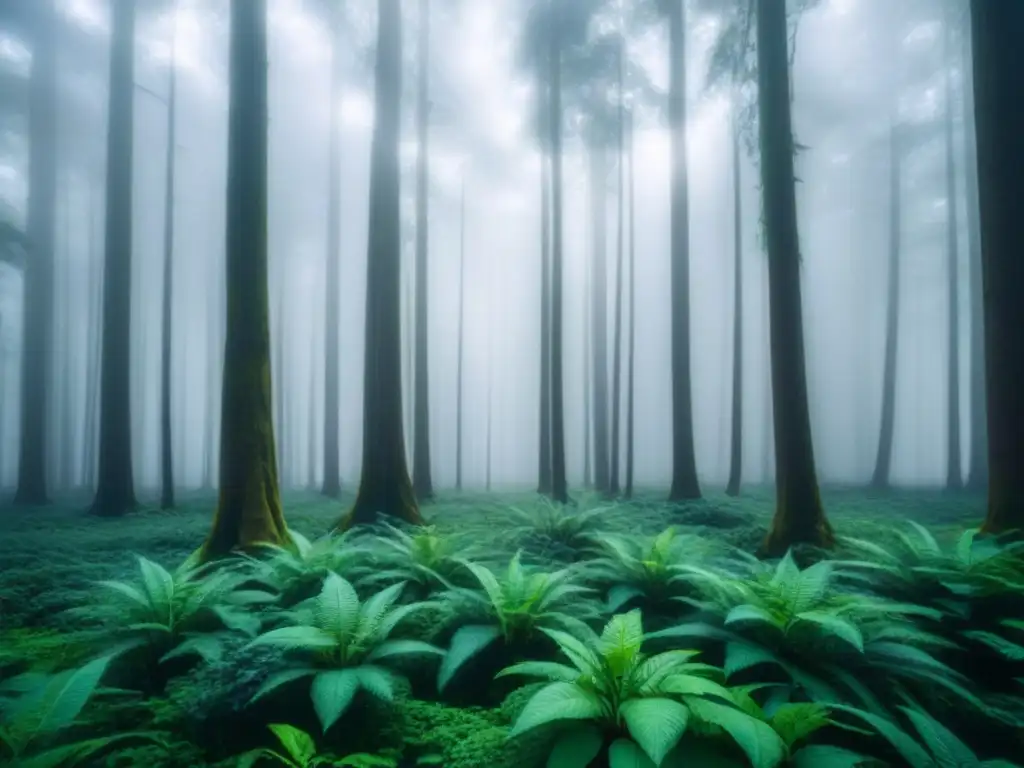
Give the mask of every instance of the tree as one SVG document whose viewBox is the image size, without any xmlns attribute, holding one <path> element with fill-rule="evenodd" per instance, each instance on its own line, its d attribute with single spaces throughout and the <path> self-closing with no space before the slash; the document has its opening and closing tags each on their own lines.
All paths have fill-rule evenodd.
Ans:
<svg viewBox="0 0 1024 768">
<path fill-rule="evenodd" d="M 1024 104 L 1018 96 L 1024 89 L 1024 53 L 1019 44 L 1019 30 L 1024 27 L 1024 4 L 972 0 L 972 43 L 974 67 L 974 118 L 976 127 L 981 246 L 985 304 L 986 377 L 988 414 L 989 495 L 987 516 L 981 530 L 993 534 L 1012 529 L 1024 529 L 1024 397 L 1024 302 L 1020 301 L 1024 291 L 1024 216 L 1020 216 L 1021 182 L 1024 177 L 1024 147 L 1019 139 L 1024 133 Z"/>
<path fill-rule="evenodd" d="M 112 19 L 107 158 L 107 199 L 101 356 L 99 465 L 98 480 L 92 512 L 104 516 L 119 516 L 135 508 L 136 501 L 134 492 L 131 429 L 131 342 L 130 338 L 133 234 L 132 210 L 134 106 L 135 0 L 119 0 L 112 5 Z"/>
<path fill-rule="evenodd" d="M 947 267 L 948 309 L 947 339 L 948 343 L 947 380 L 947 446 L 948 452 L 946 490 L 959 490 L 962 486 L 959 394 L 960 390 L 959 381 L 959 289 L 958 246 L 959 242 L 954 154 L 952 67 L 951 62 L 952 35 L 950 14 L 947 8 L 944 26 L 945 44 L 945 69 L 944 73 L 945 105 L 944 123 L 945 135 L 947 236 Z"/>
<path fill-rule="evenodd" d="M 464 411 L 463 398 L 464 327 L 465 293 L 465 173 L 463 172 L 460 190 L 460 241 L 459 274 L 458 342 L 457 363 L 456 443 L 456 490 L 462 491 L 463 453 L 463 415 Z"/>
<path fill-rule="evenodd" d="M 429 190 L 429 73 L 430 59 L 429 46 L 430 0 L 419 0 L 419 61 L 417 91 L 417 131 L 418 137 L 416 207 L 416 283 L 415 306 L 415 359 L 413 485 L 418 499 L 423 500 L 433 497 L 433 486 L 431 473 L 429 411 L 429 351 L 428 346 L 429 330 L 427 261 L 429 244 L 428 220 Z"/>
<path fill-rule="evenodd" d="M 341 135 L 339 97 L 342 89 L 343 71 L 341 51 L 342 23 L 342 3 L 336 2 L 331 5 L 331 92 L 328 185 L 328 225 L 325 281 L 325 374 L 323 438 L 324 455 L 323 459 L 324 473 L 322 494 L 335 499 L 341 492 L 339 435 L 340 431 L 340 348 L 339 284 L 341 237 L 340 224 L 341 200 Z"/>
<path fill-rule="evenodd" d="M 635 457 L 634 453 L 635 413 L 635 358 L 636 336 L 635 313 L 635 147 L 633 114 L 631 110 L 628 114 L 626 131 L 629 138 L 629 182 L 628 187 L 629 207 L 628 211 L 629 227 L 629 274 L 628 278 L 629 326 L 630 339 L 627 366 L 626 447 L 625 478 L 623 494 L 627 499 L 633 496 L 634 467 Z"/>
<path fill-rule="evenodd" d="M 56 14 L 53 0 L 40 0 L 32 5 L 35 11 L 32 28 L 33 57 L 29 88 L 29 189 L 27 230 L 31 251 L 25 263 L 23 309 L 19 465 L 15 504 L 35 505 L 47 503 L 46 457 L 47 453 L 47 409 L 51 372 L 53 321 L 55 215 L 57 190 L 57 69 Z"/>
<path fill-rule="evenodd" d="M 265 543 L 284 545 L 290 542 L 279 495 L 272 401 L 268 283 L 267 216 L 267 39 L 266 0 L 231 0 L 230 34 L 226 272 L 227 311 L 222 392 L 219 501 L 210 534 L 202 549 L 202 558 L 209 559 Z"/>
<path fill-rule="evenodd" d="M 831 547 L 835 537 L 824 513 L 817 484 L 807 393 L 800 280 L 800 257 L 795 190 L 794 153 L 789 79 L 786 6 L 774 0 L 758 0 L 756 24 L 761 171 L 765 233 L 768 253 L 771 368 L 776 460 L 776 511 L 761 553 L 771 557 L 783 555 L 793 544 L 806 543 Z"/>
<path fill-rule="evenodd" d="M 548 130 L 546 123 L 547 110 L 539 107 L 538 114 L 540 120 L 539 131 L 541 147 L 540 157 L 541 251 L 541 310 L 540 327 L 541 331 L 540 350 L 541 357 L 540 370 L 540 410 L 538 492 L 549 495 L 552 491 L 552 478 L 551 349 L 551 221 L 550 154 L 544 150 L 547 143 L 544 138 Z M 538 97 L 541 102 L 551 98 L 548 89 L 540 88 Z"/>
<path fill-rule="evenodd" d="M 169 68 L 169 88 L 167 100 L 167 132 L 164 239 L 164 253 L 162 307 L 161 393 L 161 508 L 166 509 L 174 507 L 174 479 L 172 442 L 171 373 L 172 351 L 172 321 L 174 221 L 176 115 L 176 31 L 172 36 L 172 50 Z"/>
<path fill-rule="evenodd" d="M 742 235 L 742 207 L 740 131 L 738 109 L 738 103 L 734 103 L 731 129 L 732 147 L 733 217 L 734 282 L 733 361 L 733 379 L 731 425 L 731 445 L 730 470 L 726 491 L 727 495 L 735 496 L 739 494 L 742 473 L 743 359 L 743 327 L 742 254 L 743 250 Z"/>
<path fill-rule="evenodd" d="M 690 353 L 689 272 L 689 224 L 686 131 L 686 78 L 685 11 L 683 2 L 670 2 L 668 7 L 670 74 L 669 117 L 671 136 L 671 275 L 672 329 L 671 333 L 673 470 L 669 500 L 676 501 L 697 498 L 701 495 L 697 476 L 692 414 L 692 391 Z"/>
<path fill-rule="evenodd" d="M 890 127 L 889 226 L 889 241 L 887 293 L 886 330 L 884 360 L 881 421 L 875 466 L 872 477 L 872 487 L 879 489 L 888 487 L 890 475 L 895 421 L 895 397 L 898 354 L 900 287 L 900 258 L 902 225 L 901 202 L 903 150 L 899 128 L 894 124 Z"/>
<path fill-rule="evenodd" d="M 622 342 L 622 314 L 625 208 L 625 144 L 625 47 L 626 43 L 624 21 L 620 19 L 620 34 L 618 50 L 617 112 L 617 229 L 616 252 L 615 303 L 614 313 L 613 348 L 611 443 L 609 490 L 612 495 L 620 494 L 620 434 Z"/>
<path fill-rule="evenodd" d="M 363 457 L 359 490 L 353 508 L 339 524 L 343 528 L 374 520 L 379 512 L 417 525 L 422 522 L 406 464 L 402 418 L 400 262 L 401 252 L 399 147 L 402 80 L 402 25 L 400 0 L 380 0 L 376 56 L 375 119 L 371 152 L 368 257 L 365 344 Z"/>
</svg>

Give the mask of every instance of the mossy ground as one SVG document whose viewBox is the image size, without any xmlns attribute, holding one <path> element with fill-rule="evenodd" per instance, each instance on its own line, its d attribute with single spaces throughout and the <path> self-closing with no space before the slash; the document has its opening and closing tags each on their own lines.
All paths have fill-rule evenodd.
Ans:
<svg viewBox="0 0 1024 768">
<path fill-rule="evenodd" d="M 144 507 L 126 517 L 110 519 L 87 516 L 88 498 L 69 498 L 47 508 L 8 508 L 0 511 L 0 678 L 28 668 L 44 671 L 77 663 L 65 633 L 83 631 L 82 619 L 67 612 L 86 603 L 97 579 L 133 579 L 136 554 L 172 567 L 186 559 L 207 536 L 215 501 L 211 494 L 182 494 L 173 512 Z M 496 710 L 460 709 L 435 703 L 411 701 L 392 709 L 372 712 L 379 737 L 369 744 L 339 735 L 339 749 L 385 749 L 397 739 L 414 745 L 416 754 L 438 754 L 447 768 L 528 767 L 536 756 L 514 754 L 504 738 L 510 719 L 510 704 Z M 775 498 L 768 488 L 752 488 L 736 499 L 710 491 L 702 501 L 668 505 L 663 492 L 647 492 L 620 506 L 604 524 L 608 529 L 655 534 L 668 526 L 721 538 L 749 552 L 755 552 L 766 534 Z M 925 524 L 943 543 L 954 540 L 964 528 L 980 524 L 984 514 L 983 496 L 911 490 L 876 495 L 862 489 L 825 489 L 823 497 L 836 533 L 877 539 L 886 527 L 909 519 Z M 143 703 L 110 705 L 107 711 L 94 711 L 89 721 L 101 732 L 116 728 L 160 727 L 172 730 L 180 743 L 171 762 L 148 751 L 122 757 L 109 765 L 196 766 L 220 764 L 196 750 L 186 722 L 197 720 L 191 710 L 203 711 L 203 701 L 219 683 L 215 670 L 191 675 L 160 699 Z M 458 531 L 484 549 L 508 553 L 525 546 L 524 560 L 559 560 L 561 553 L 515 539 L 506 520 L 508 507 L 535 498 L 529 493 L 443 494 L 423 509 L 424 518 L 442 532 Z M 311 492 L 284 494 L 285 513 L 289 527 L 312 538 L 326 533 L 353 498 L 329 500 Z M 241 719 L 236 726 L 246 728 L 253 724 Z M 232 754 L 229 743 L 222 754 Z"/>
</svg>

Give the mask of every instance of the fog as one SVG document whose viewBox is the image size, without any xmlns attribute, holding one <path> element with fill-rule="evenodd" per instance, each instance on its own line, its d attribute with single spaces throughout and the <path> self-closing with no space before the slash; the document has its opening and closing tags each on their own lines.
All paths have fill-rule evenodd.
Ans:
<svg viewBox="0 0 1024 768">
<path fill-rule="evenodd" d="M 807 370 L 817 467 L 823 483 L 866 483 L 874 467 L 881 413 L 889 230 L 889 128 L 893 118 L 922 127 L 903 165 L 900 306 L 892 483 L 940 486 L 947 475 L 948 322 L 946 221 L 952 210 L 958 217 L 961 448 L 963 467 L 970 466 L 971 321 L 962 45 L 951 51 L 956 191 L 949 200 L 945 177 L 943 3 L 918 0 L 825 0 L 800 15 L 793 42 L 793 82 Z M 526 0 L 433 0 L 432 21 L 428 283 L 431 439 L 435 487 L 454 485 L 462 189 L 465 193 L 464 484 L 482 488 L 487 475 L 488 429 L 494 487 L 536 487 L 540 392 L 540 158 L 533 122 L 533 80 L 520 55 Z M 360 467 L 370 139 L 373 123 L 374 2 L 346 2 L 345 90 L 340 101 L 330 97 L 329 33 L 321 1 L 268 0 L 270 42 L 270 291 L 276 432 L 283 487 L 301 487 L 322 478 L 325 290 L 329 116 L 336 109 L 343 123 L 340 294 L 342 487 L 353 488 Z M 216 477 L 223 344 L 228 30 L 226 0 L 179 0 L 176 12 L 166 2 L 139 2 L 136 49 L 132 328 L 132 431 L 136 487 L 148 498 L 159 485 L 159 388 L 168 70 L 171 37 L 176 29 L 178 74 L 173 323 L 174 459 L 178 486 L 197 489 Z M 89 331 L 102 258 L 109 22 L 106 0 L 61 0 L 56 298 L 48 479 L 58 491 L 91 486 L 95 472 L 84 460 L 96 387 L 88 383 L 96 350 Z M 733 250 L 730 93 L 706 84 L 710 53 L 722 20 L 706 3 L 689 2 L 687 33 L 692 375 L 697 465 L 703 486 L 723 486 L 729 471 L 733 311 Z M 639 104 L 636 122 L 636 484 L 666 487 L 672 474 L 669 141 L 661 103 Z M 583 482 L 590 234 L 587 162 L 580 137 L 569 126 L 566 139 L 564 339 L 566 452 L 570 486 Z M 757 154 L 743 156 L 744 481 L 772 481 L 766 285 Z M 0 276 L 0 485 L 15 485 L 18 458 L 22 301 L 20 272 L 5 263 Z M 402 147 L 404 333 L 410 332 L 414 242 L 416 3 L 405 3 L 405 137 Z M 0 200 L 23 224 L 27 198 L 28 137 L 25 116 L 4 113 L 0 123 Z M 665 98 L 669 72 L 667 32 L 659 23 L 628 40 L 630 56 Z M 32 48 L 17 28 L 0 30 L 0 71 L 5 83 L 29 72 Z M 610 351 L 614 316 L 617 210 L 615 160 L 610 160 L 606 212 Z M 411 348 L 405 344 L 403 376 L 411 381 Z"/>
</svg>

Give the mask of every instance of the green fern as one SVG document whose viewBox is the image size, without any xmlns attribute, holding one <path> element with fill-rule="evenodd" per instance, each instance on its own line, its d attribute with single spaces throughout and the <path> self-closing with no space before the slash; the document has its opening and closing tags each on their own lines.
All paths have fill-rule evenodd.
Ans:
<svg viewBox="0 0 1024 768">
<path fill-rule="evenodd" d="M 385 701 L 392 701 L 395 675 L 386 665 L 397 659 L 425 655 L 443 655 L 443 650 L 416 640 L 389 639 L 390 634 L 403 619 L 426 607 L 428 603 L 417 603 L 395 607 L 404 585 L 398 584 L 381 591 L 361 603 L 352 585 L 338 574 L 330 573 L 324 581 L 319 594 L 299 607 L 293 624 L 266 632 L 252 641 L 249 646 L 276 646 L 298 654 L 306 663 L 271 676 L 257 692 L 251 701 L 259 700 L 287 683 L 312 676 L 311 696 L 315 710 L 325 732 L 344 714 L 360 689 Z"/>
<path fill-rule="evenodd" d="M 384 533 L 371 539 L 367 546 L 372 554 L 365 566 L 365 576 L 360 580 L 363 585 L 376 585 L 387 586 L 394 583 L 404 582 L 417 589 L 420 595 L 425 596 L 442 589 L 451 588 L 456 582 L 465 581 L 468 574 L 461 560 L 472 557 L 473 550 L 463 538 L 439 533 L 434 526 L 426 526 L 413 531 L 407 531 L 387 523 L 381 523 Z"/>
<path fill-rule="evenodd" d="M 278 740 L 285 754 L 266 748 L 257 749 L 246 753 L 238 758 L 236 768 L 251 768 L 262 760 L 269 761 L 292 768 L 315 768 L 319 766 L 334 766 L 338 768 L 395 768 L 397 762 L 393 759 L 362 753 L 339 758 L 318 755 L 315 742 L 311 736 L 302 730 L 286 724 L 272 724 L 268 726 Z"/>
<path fill-rule="evenodd" d="M 506 512 L 507 535 L 519 543 L 522 548 L 550 560 L 574 561 L 592 549 L 596 538 L 605 530 L 607 519 L 618 510 L 618 506 L 607 502 L 573 509 L 541 496 L 532 507 L 511 507 Z"/>
<path fill-rule="evenodd" d="M 462 561 L 479 585 L 478 589 L 453 588 L 444 595 L 447 600 L 458 607 L 461 616 L 477 614 L 482 618 L 478 623 L 464 623 L 455 631 L 438 675 L 438 687 L 442 692 L 466 663 L 492 644 L 500 641 L 511 647 L 530 642 L 538 631 L 546 629 L 561 629 L 573 632 L 590 630 L 582 619 L 592 617 L 597 612 L 589 600 L 592 590 L 573 582 L 571 570 L 564 569 L 550 573 L 538 572 L 524 567 L 518 552 L 511 560 L 504 574 L 500 577 L 487 567 L 468 561 Z"/>
<path fill-rule="evenodd" d="M 609 748 L 610 766 L 676 764 L 677 758 L 664 763 L 688 729 L 692 720 L 720 728 L 731 736 L 756 768 L 773 768 L 785 758 L 785 743 L 770 726 L 738 708 L 730 691 L 714 678 L 721 675 L 715 668 L 692 661 L 696 651 L 672 651 L 648 657 L 640 651 L 644 636 L 639 610 L 612 617 L 599 637 L 593 634 L 584 640 L 556 630 L 544 630 L 557 644 L 570 663 L 524 662 L 503 670 L 500 675 L 524 675 L 550 681 L 531 698 L 509 733 L 510 739 L 549 723 L 562 726 L 547 765 L 587 766 L 601 751 L 605 734 L 624 730 L 629 736 L 614 741 Z"/>
</svg>

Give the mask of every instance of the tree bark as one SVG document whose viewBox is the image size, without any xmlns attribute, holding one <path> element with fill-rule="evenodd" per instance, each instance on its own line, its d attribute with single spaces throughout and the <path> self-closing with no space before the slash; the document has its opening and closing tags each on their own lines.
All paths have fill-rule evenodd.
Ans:
<svg viewBox="0 0 1024 768">
<path fill-rule="evenodd" d="M 171 363 L 172 359 L 172 325 L 174 217 L 175 171 L 174 165 L 176 136 L 176 34 L 172 32 L 172 52 L 170 64 L 169 87 L 167 106 L 167 134 L 165 204 L 163 285 L 162 302 L 161 388 L 161 508 L 166 509 L 175 507 L 174 492 L 171 391 L 172 385 Z"/>
<path fill-rule="evenodd" d="M 339 292 L 341 235 L 340 227 L 341 199 L 341 135 L 339 98 L 341 94 L 343 74 L 342 45 L 342 16 L 341 3 L 332 3 L 331 93 L 328 186 L 328 226 L 325 280 L 325 343 L 324 355 L 325 365 L 324 382 L 325 388 L 323 432 L 324 470 L 322 494 L 336 499 L 341 493 L 340 470 L 340 321 L 339 305 L 341 298 Z"/>
<path fill-rule="evenodd" d="M 555 0 L 548 0 L 552 5 L 549 15 L 553 20 L 550 30 L 550 107 L 549 111 L 552 172 L 552 217 L 551 338 L 551 401 L 552 499 L 563 504 L 568 502 L 565 456 L 563 369 L 563 209 L 562 107 L 561 102 L 561 35 L 559 27 L 561 14 L 554 10 Z"/>
<path fill-rule="evenodd" d="M 227 313 L 221 411 L 219 503 L 210 534 L 202 549 L 202 559 L 213 559 L 237 549 L 246 549 L 262 544 L 287 545 L 289 539 L 279 495 L 273 413 L 268 283 L 267 210 L 268 169 L 267 42 L 266 0 L 231 0 L 230 79 L 228 153 L 226 272 Z"/>
<path fill-rule="evenodd" d="M 901 200 L 902 178 L 902 148 L 898 133 L 899 129 L 894 123 L 890 130 L 890 174 L 889 185 L 890 221 L 886 329 L 884 360 L 881 419 L 876 461 L 871 484 L 873 488 L 882 489 L 889 487 L 894 433 L 895 411 L 895 396 L 898 356 L 900 280 L 900 255 L 902 228 Z"/>
<path fill-rule="evenodd" d="M 429 349 L 428 274 L 427 265 L 429 245 L 429 96 L 430 38 L 429 31 L 430 9 L 429 0 L 419 0 L 419 60 L 417 98 L 417 130 L 418 138 L 416 207 L 417 215 L 416 238 L 415 353 L 414 433 L 413 486 L 418 500 L 429 500 L 433 495 L 430 445 L 429 392 Z"/>
<path fill-rule="evenodd" d="M 593 256 L 590 285 L 590 390 L 593 451 L 594 487 L 602 494 L 607 493 L 610 487 L 609 456 L 607 329 L 607 235 L 606 218 L 607 152 L 602 136 L 598 136 L 590 150 L 591 215 Z"/>
<path fill-rule="evenodd" d="M 973 83 L 970 74 L 971 59 L 970 30 L 964 30 L 962 63 L 964 95 L 962 102 L 965 139 L 965 183 L 967 198 L 966 224 L 968 232 L 969 257 L 970 341 L 970 463 L 966 486 L 977 491 L 987 488 L 988 478 L 987 428 L 986 422 L 984 305 L 978 192 L 977 139 L 975 129 Z M 969 20 L 969 13 L 964 16 Z"/>
<path fill-rule="evenodd" d="M 804 543 L 827 547 L 834 543 L 833 531 L 825 516 L 818 491 L 808 401 L 804 351 L 799 242 L 795 193 L 794 150 L 790 105 L 787 22 L 785 5 L 774 0 L 757 0 L 757 40 L 762 187 L 769 274 L 771 361 L 776 463 L 776 511 L 761 553 L 769 557 L 782 556 L 793 544 Z"/>
<path fill-rule="evenodd" d="M 463 175 L 460 192 L 460 235 L 459 280 L 458 337 L 457 368 L 456 438 L 456 490 L 461 491 L 463 484 L 463 418 L 464 412 L 463 393 L 464 333 L 465 288 L 465 176 Z"/>
<path fill-rule="evenodd" d="M 626 458 L 625 467 L 625 482 L 623 492 L 624 498 L 632 498 L 634 489 L 634 470 L 635 458 L 634 454 L 635 412 L 635 358 L 636 336 L 635 310 L 635 146 L 633 114 L 631 110 L 628 115 L 627 131 L 629 138 L 629 207 L 628 211 L 629 225 L 629 274 L 628 278 L 629 326 L 630 337 L 627 364 Z"/>
<path fill-rule="evenodd" d="M 985 303 L 985 348 L 988 419 L 988 448 L 989 464 L 988 513 L 981 530 L 990 533 L 1024 529 L 1024 397 L 1024 301 L 1024 220 L 1020 208 L 1024 170 L 1024 102 L 1019 97 L 1024 89 L 1024 52 L 1019 43 L 1019 30 L 1024 27 L 1024 4 L 972 0 L 972 43 L 974 66 L 974 118 L 977 131 L 977 156 L 982 266 Z"/>
<path fill-rule="evenodd" d="M 740 137 L 737 104 L 734 108 L 732 123 L 733 206 L 734 210 L 734 303 L 732 409 L 731 418 L 731 448 L 730 469 L 726 492 L 730 496 L 739 496 L 742 472 L 743 368 L 743 298 L 742 283 L 743 279 L 742 262 L 743 245 L 742 238 L 742 206 Z"/>
<path fill-rule="evenodd" d="M 701 494 L 697 475 L 692 416 L 692 393 L 690 347 L 689 228 L 686 111 L 685 11 L 683 2 L 674 2 L 669 5 L 670 64 L 669 120 L 671 136 L 671 274 L 672 328 L 671 332 L 673 469 L 669 501 L 675 501 L 700 498 Z"/>
<path fill-rule="evenodd" d="M 617 496 L 620 492 L 620 426 L 621 404 L 622 310 L 622 293 L 624 250 L 624 228 L 625 224 L 624 197 L 625 190 L 624 171 L 625 156 L 624 149 L 624 56 L 625 36 L 621 35 L 618 56 L 617 158 L 617 200 L 618 204 L 617 221 L 615 295 L 613 348 L 611 436 L 609 490 L 611 494 Z"/>
<path fill-rule="evenodd" d="M 118 516 L 136 508 L 133 480 L 131 421 L 131 292 L 133 227 L 132 216 L 133 153 L 135 0 L 117 0 L 112 7 L 111 59 L 109 93 L 109 118 L 107 156 L 107 192 L 103 314 L 101 358 L 99 472 L 92 513 L 105 516 Z"/>
<path fill-rule="evenodd" d="M 46 470 L 49 390 L 51 379 L 53 341 L 55 216 L 57 192 L 57 69 L 56 12 L 53 0 L 39 0 L 33 4 L 36 13 L 29 101 L 29 194 L 27 216 L 27 230 L 31 251 L 24 267 L 19 458 L 17 486 L 14 498 L 15 505 L 38 505 L 48 503 Z"/>
<path fill-rule="evenodd" d="M 541 311 L 540 324 L 541 328 L 540 351 L 540 399 L 539 494 L 550 494 L 552 490 L 552 450 L 551 323 L 551 193 L 548 174 L 550 159 L 542 148 L 540 176 L 541 196 Z M 547 97 L 547 93 L 542 93 L 541 98 Z"/>
<path fill-rule="evenodd" d="M 588 366 L 586 362 L 583 366 L 583 487 L 588 488 L 593 488 L 593 459 L 592 427 L 594 415 L 593 406 L 593 368 Z M 585 272 L 583 285 L 584 297 L 583 338 L 583 353 L 585 361 L 593 360 L 592 324 L 588 323 L 588 313 L 593 303 L 593 291 L 590 265 L 585 265 Z"/>
<path fill-rule="evenodd" d="M 947 384 L 947 467 L 946 490 L 959 490 L 962 486 L 960 411 L 959 402 L 960 397 L 959 302 L 958 228 L 953 129 L 953 95 L 951 69 L 951 22 L 948 9 L 945 24 L 945 68 L 944 81 L 946 102 L 944 120 L 946 153 L 947 249 L 948 322 L 947 329 L 948 351 Z"/>
<path fill-rule="evenodd" d="M 375 121 L 371 153 L 364 395 L 363 457 L 359 491 L 353 508 L 340 523 L 341 528 L 374 521 L 379 513 L 414 524 L 422 523 L 407 467 L 403 433 L 401 357 L 401 247 L 399 150 L 402 79 L 402 25 L 400 0 L 380 0 L 376 54 Z"/>
</svg>

